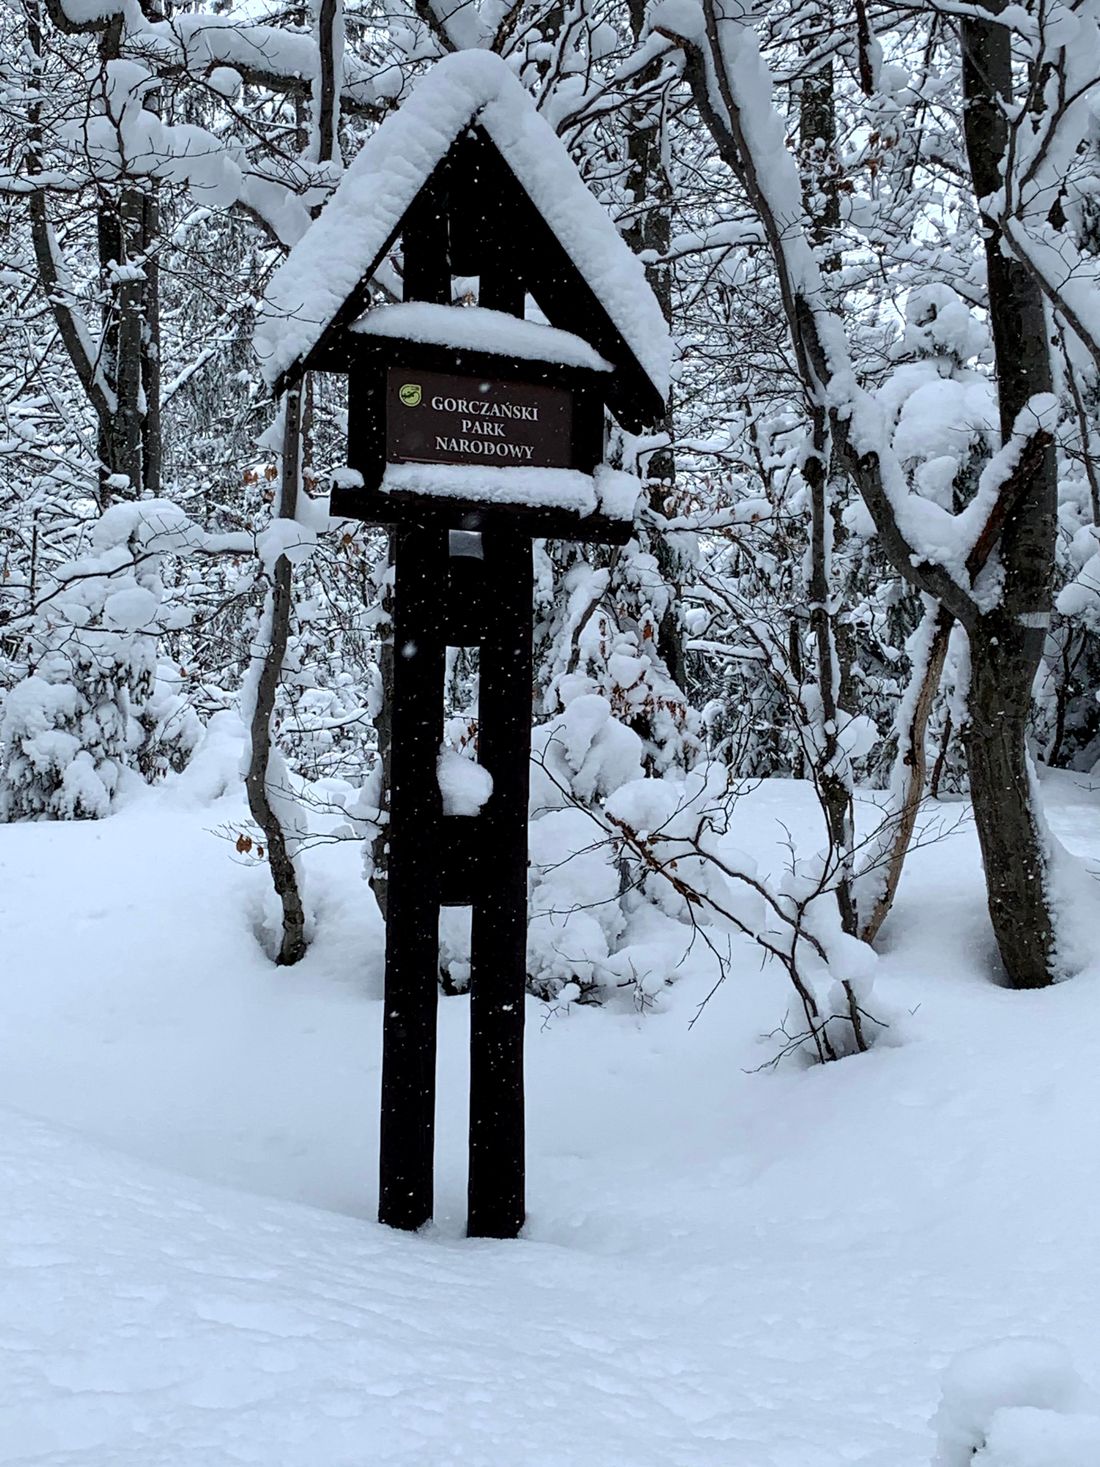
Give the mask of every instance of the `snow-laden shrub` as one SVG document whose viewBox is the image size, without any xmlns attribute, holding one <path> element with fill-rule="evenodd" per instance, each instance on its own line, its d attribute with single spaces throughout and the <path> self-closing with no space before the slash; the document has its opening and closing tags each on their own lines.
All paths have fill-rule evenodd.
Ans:
<svg viewBox="0 0 1100 1467">
<path fill-rule="evenodd" d="M 599 815 L 604 799 L 621 785 L 642 775 L 644 749 L 641 737 L 614 717 L 609 700 L 589 690 L 588 680 L 579 677 L 565 682 L 562 695 L 570 701 L 561 713 L 533 730 L 529 838 L 529 883 L 528 974 L 530 991 L 547 999 L 584 997 L 597 1000 L 620 982 L 612 958 L 627 930 L 627 917 L 622 905 L 623 883 L 611 841 Z M 448 986 L 464 988 L 469 972 L 469 931 L 463 915 L 444 911 L 441 927 L 441 961 Z M 446 726 L 452 757 L 475 757 L 476 720 L 454 718 Z"/>
<path fill-rule="evenodd" d="M 145 704 L 140 717 L 143 734 L 138 756 L 138 768 L 147 781 L 156 781 L 171 772 L 181 773 L 202 738 L 204 726 L 184 692 L 184 681 L 177 668 L 163 662 L 158 665 L 152 692 Z"/>
<path fill-rule="evenodd" d="M 841 932 L 835 889 L 836 870 L 818 859 L 793 868 L 775 885 L 736 841 L 737 796 L 726 764 L 714 762 L 647 775 L 643 739 L 614 716 L 610 702 L 579 677 L 561 682 L 564 710 L 534 731 L 529 834 L 529 913 L 527 965 L 529 991 L 553 1004 L 605 1001 L 616 994 L 643 1009 L 656 1003 L 691 955 L 710 964 L 713 980 L 722 978 L 739 945 L 751 941 L 796 985 L 798 1022 L 786 1032 L 786 1049 L 809 1043 L 823 1060 L 865 1047 L 875 1023 L 864 1010 L 875 964 L 872 950 Z M 445 910 L 441 924 L 441 950 L 445 987 L 463 989 L 469 977 L 469 929 L 463 913 Z M 447 756 L 448 782 L 457 783 L 452 766 L 462 755 L 454 748 Z M 457 739 L 468 758 L 474 754 L 472 740 Z"/>
<path fill-rule="evenodd" d="M 671 593 L 653 556 L 635 551 L 611 566 L 598 568 L 578 559 L 555 581 L 549 561 L 539 561 L 538 595 L 546 616 L 538 628 L 544 712 L 552 717 L 573 702 L 582 691 L 604 697 L 615 717 L 640 739 L 645 767 L 650 774 L 688 766 L 701 755 L 698 717 L 666 668 L 658 649 L 658 623 Z"/>
<path fill-rule="evenodd" d="M 620 822 L 643 814 L 646 826 L 693 825 L 717 784 L 725 785 L 726 769 L 717 765 L 686 772 L 673 768 L 659 775 L 646 774 L 646 745 L 641 736 L 614 716 L 610 700 L 589 690 L 586 678 L 562 679 L 558 691 L 567 704 L 560 714 L 535 730 L 530 832 L 531 870 L 528 970 L 531 991 L 551 1001 L 598 1000 L 620 991 L 638 1006 L 652 1005 L 681 968 L 692 939 L 692 913 L 682 894 L 664 880 L 650 881 L 637 862 L 624 854 Z M 686 874 L 704 888 L 714 874 L 704 861 L 692 864 Z"/>
<path fill-rule="evenodd" d="M 197 533 L 182 512 L 165 500 L 113 505 L 93 526 L 88 553 L 60 568 L 42 595 L 28 640 L 26 677 L 8 692 L 0 722 L 0 811 L 7 820 L 41 817 L 95 819 L 106 814 L 127 780 L 179 766 L 197 736 L 197 726 L 164 679 L 158 689 L 157 643 L 163 596 L 160 573 L 163 555 L 188 545 Z"/>
</svg>

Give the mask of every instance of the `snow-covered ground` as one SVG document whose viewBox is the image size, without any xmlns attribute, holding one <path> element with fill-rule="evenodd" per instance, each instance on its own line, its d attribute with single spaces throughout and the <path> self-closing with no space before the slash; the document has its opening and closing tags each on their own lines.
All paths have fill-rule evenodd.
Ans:
<svg viewBox="0 0 1100 1467">
<path fill-rule="evenodd" d="M 103 822 L 1 826 L 0 1223 L 7 1263 L 0 1303 L 0 1462 L 52 1467 L 676 1467 L 929 1467 L 941 1370 L 956 1351 L 994 1338 L 1045 1334 L 1065 1344 L 1085 1379 L 1100 1381 L 1097 1106 L 1100 1101 L 1100 966 L 1051 992 L 1014 995 L 987 982 L 990 940 L 971 830 L 915 853 L 885 939 L 873 1007 L 892 1018 L 891 1044 L 825 1069 L 758 1070 L 787 1001 L 781 977 L 747 959 L 690 1029 L 707 977 L 687 974 L 656 1013 L 529 1007 L 529 1228 L 516 1244 L 464 1240 L 463 998 L 442 1001 L 438 1224 L 423 1236 L 394 1235 L 373 1223 L 382 940 L 351 846 L 318 849 L 309 858 L 320 931 L 305 963 L 289 973 L 269 966 L 251 933 L 266 874 L 240 866 L 213 831 L 240 811 L 233 797 L 210 802 L 200 771 Z M 800 786 L 772 781 L 751 797 L 740 842 L 774 863 L 783 826 L 813 839 L 815 812 Z M 1053 826 L 1077 855 L 1100 856 L 1100 787 L 1062 775 L 1045 783 Z"/>
</svg>

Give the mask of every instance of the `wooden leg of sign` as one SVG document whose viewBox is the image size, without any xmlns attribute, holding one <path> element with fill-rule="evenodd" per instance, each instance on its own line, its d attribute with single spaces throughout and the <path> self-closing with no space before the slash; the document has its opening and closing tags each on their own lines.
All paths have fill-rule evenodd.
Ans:
<svg viewBox="0 0 1100 1467">
<path fill-rule="evenodd" d="M 380 1150 L 379 1222 L 403 1229 L 417 1229 L 431 1218 L 433 1207 L 433 1185 L 439 897 L 437 859 L 441 807 L 436 768 L 442 736 L 445 655 L 440 588 L 446 583 L 447 532 L 413 527 L 400 530 L 396 544 L 391 778 Z"/>
<path fill-rule="evenodd" d="M 525 1167 L 523 1057 L 527 914 L 527 830 L 532 689 L 532 551 L 530 539 L 502 531 L 484 537 L 486 628 L 480 651 L 479 694 L 479 760 L 493 777 L 493 792 L 482 813 L 485 828 L 481 868 L 488 880 L 474 905 L 472 917 L 470 1127 L 469 1142 L 468 1235 L 505 1238 L 517 1237 L 525 1218 Z"/>
</svg>

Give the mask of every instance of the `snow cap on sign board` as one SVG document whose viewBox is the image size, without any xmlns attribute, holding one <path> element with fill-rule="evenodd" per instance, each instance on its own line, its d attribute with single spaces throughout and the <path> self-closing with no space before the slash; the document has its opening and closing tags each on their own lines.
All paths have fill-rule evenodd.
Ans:
<svg viewBox="0 0 1100 1467">
<path fill-rule="evenodd" d="M 351 332 L 372 336 L 391 337 L 423 343 L 584 368 L 595 371 L 610 371 L 610 365 L 586 342 L 573 334 L 533 321 L 516 318 L 506 313 L 474 306 L 457 309 L 447 305 L 418 301 L 376 306 L 350 325 Z"/>
<path fill-rule="evenodd" d="M 274 384 L 308 355 L 360 282 L 372 273 L 397 232 L 408 208 L 455 140 L 474 121 L 486 133 L 574 265 L 588 283 L 617 331 L 662 400 L 668 395 L 671 348 L 667 327 L 642 265 L 588 189 L 560 140 L 502 58 L 484 51 L 464 51 L 443 58 L 421 79 L 409 97 L 362 147 L 321 214 L 271 278 L 253 340 L 268 384 Z"/>
</svg>

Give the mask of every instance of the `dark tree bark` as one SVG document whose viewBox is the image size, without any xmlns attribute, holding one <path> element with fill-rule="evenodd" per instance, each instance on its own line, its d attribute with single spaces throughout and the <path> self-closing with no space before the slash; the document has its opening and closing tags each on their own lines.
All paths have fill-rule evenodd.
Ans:
<svg viewBox="0 0 1100 1467">
<path fill-rule="evenodd" d="M 1006 582 L 999 607 L 967 628 L 971 653 L 971 673 L 965 741 L 976 824 L 986 873 L 991 918 L 1010 984 L 1025 989 L 1051 983 L 1055 941 L 1047 880 L 1045 840 L 1029 773 L 1026 737 L 1033 682 L 1040 663 L 1051 602 L 1057 487 L 1054 448 L 1050 442 L 1032 461 L 998 543 Z M 1031 396 L 1052 391 L 1050 342 L 1041 293 L 1031 273 L 1003 250 L 1000 233 L 988 216 L 983 215 L 991 327 L 995 350 L 1001 431 L 1006 440 Z M 967 19 L 962 25 L 965 142 L 976 195 L 980 201 L 1000 188 L 1008 134 L 1004 108 L 1013 98 L 1011 36 L 1007 26 Z"/>
<path fill-rule="evenodd" d="M 159 282 L 155 260 L 159 219 L 154 186 L 146 180 L 137 185 L 124 177 L 102 186 L 97 203 L 97 245 L 102 297 L 102 339 L 96 360 L 91 359 L 78 320 L 78 306 L 63 287 L 64 269 L 49 218 L 46 187 L 30 193 L 31 232 L 39 283 L 57 322 L 61 338 L 96 419 L 101 509 L 117 497 L 124 477 L 130 497 L 159 492 L 161 455 L 159 403 Z M 38 122 L 40 108 L 35 102 L 31 109 L 26 171 L 32 178 L 41 171 L 42 138 Z M 121 19 L 104 24 L 98 45 L 103 67 L 120 56 Z M 28 40 L 33 54 L 42 56 L 43 40 L 37 5 L 26 6 Z"/>
<path fill-rule="evenodd" d="M 292 966 L 304 956 L 306 948 L 304 907 L 291 844 L 271 796 L 272 718 L 287 649 L 293 605 L 293 568 L 286 555 L 278 557 L 273 572 L 269 636 L 258 678 L 255 705 L 252 711 L 250 757 L 246 786 L 251 816 L 264 832 L 273 884 L 282 907 L 282 936 L 276 962 Z M 281 476 L 277 518 L 294 520 L 302 490 L 303 448 L 310 393 L 308 378 L 303 378 L 285 394 Z M 333 52 L 336 5 L 327 1 L 322 7 L 318 36 L 320 77 L 314 122 L 320 147 L 319 162 L 334 157 L 339 121 Z M 299 146 L 306 145 L 299 102 Z"/>
<path fill-rule="evenodd" d="M 820 699 L 821 743 L 814 756 L 814 775 L 831 849 L 841 863 L 842 878 L 837 884 L 837 900 L 843 931 L 855 935 L 857 918 L 851 879 L 851 852 L 855 833 L 851 783 L 838 771 L 838 726 L 841 709 L 845 707 L 852 655 L 843 656 L 845 634 L 843 617 L 838 612 L 833 557 L 838 520 L 833 499 L 837 480 L 828 421 L 823 407 L 813 406 L 813 452 L 803 470 L 810 493 L 810 559 L 808 625 L 814 649 L 814 662 Z M 829 61 L 803 78 L 799 114 L 803 198 L 813 243 L 823 274 L 836 274 L 842 262 L 837 246 L 841 219 L 837 183 L 835 94 L 833 64 Z"/>
<path fill-rule="evenodd" d="M 825 821 L 832 858 L 838 863 L 837 902 L 843 931 L 854 936 L 858 925 L 852 885 L 852 852 L 854 836 L 853 800 L 849 781 L 841 774 L 838 742 L 840 670 L 831 607 L 833 598 L 828 541 L 831 528 L 826 461 L 828 438 L 824 412 L 815 413 L 813 452 L 802 469 L 810 491 L 811 531 L 809 594 L 809 625 L 814 646 L 816 679 L 820 701 L 819 744 L 814 747 L 814 780 Z"/>
<path fill-rule="evenodd" d="M 161 486 L 162 454 L 160 329 L 160 285 L 159 266 L 160 202 L 156 183 L 152 183 L 144 195 L 142 245 L 144 260 L 145 285 L 141 343 L 141 384 L 144 402 L 142 422 L 142 488 L 148 495 L 159 496 Z"/>
<path fill-rule="evenodd" d="M 660 258 L 645 264 L 646 275 L 667 323 L 672 323 L 672 267 L 667 258 L 672 234 L 672 186 L 664 165 L 662 144 L 663 124 L 661 99 L 650 93 L 660 73 L 660 62 L 654 62 L 633 78 L 639 101 L 628 113 L 626 189 L 633 205 L 632 217 L 623 235 L 636 253 L 651 251 Z M 686 689 L 688 672 L 683 633 L 677 605 L 678 597 L 673 597 L 660 619 L 656 637 L 657 650 L 677 687 Z M 668 497 L 675 487 L 676 459 L 670 447 L 653 453 L 647 464 L 645 493 L 648 504 L 659 516 L 668 513 Z M 665 584 L 677 589 L 683 580 L 683 568 L 668 535 L 647 535 L 645 548 L 654 555 Z M 630 20 L 636 44 L 642 38 L 646 21 L 646 6 L 642 0 L 629 0 Z M 668 410 L 658 429 L 673 437 L 673 411 L 670 397 Z"/>
<path fill-rule="evenodd" d="M 141 408 L 143 311 L 144 284 L 125 277 L 140 249 L 144 234 L 145 197 L 138 189 L 113 187 L 105 191 L 99 206 L 97 225 L 99 261 L 104 294 L 101 364 L 116 399 L 114 410 L 99 421 L 99 455 L 103 477 L 126 476 L 129 496 L 139 495 L 142 483 L 143 414 Z"/>
<path fill-rule="evenodd" d="M 270 629 L 257 682 L 256 696 L 250 723 L 250 757 L 245 781 L 250 813 L 264 834 L 273 884 L 282 907 L 282 934 L 276 961 L 281 965 L 294 965 L 306 952 L 304 908 L 292 849 L 272 799 L 270 780 L 273 712 L 288 642 L 293 593 L 291 562 L 281 555 L 274 565 L 270 607 Z M 281 478 L 278 517 L 293 520 L 297 506 L 301 457 L 302 383 L 298 383 L 286 394 Z"/>
<path fill-rule="evenodd" d="M 127 478 L 129 497 L 139 497 L 143 486 L 143 453 L 144 419 L 142 392 L 147 278 L 139 271 L 146 247 L 146 191 L 124 179 L 103 188 L 97 208 L 97 244 L 103 302 L 100 367 L 115 396 L 112 411 L 99 417 L 99 453 L 104 504 L 120 486 L 108 486 L 105 481 L 112 476 Z M 123 21 L 119 18 L 109 23 L 100 40 L 100 57 L 103 68 L 120 57 Z"/>
</svg>

